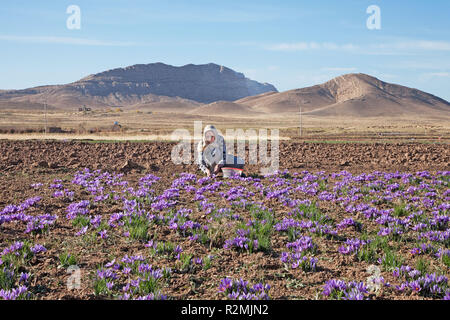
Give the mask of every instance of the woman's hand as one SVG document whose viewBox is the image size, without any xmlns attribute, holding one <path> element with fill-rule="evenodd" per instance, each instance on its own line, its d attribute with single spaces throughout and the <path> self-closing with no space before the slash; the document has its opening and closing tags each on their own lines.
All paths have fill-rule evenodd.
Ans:
<svg viewBox="0 0 450 320">
<path fill-rule="evenodd" d="M 214 173 L 215 174 L 219 173 L 221 169 L 223 166 L 222 164 L 218 164 L 215 166 Z"/>
</svg>

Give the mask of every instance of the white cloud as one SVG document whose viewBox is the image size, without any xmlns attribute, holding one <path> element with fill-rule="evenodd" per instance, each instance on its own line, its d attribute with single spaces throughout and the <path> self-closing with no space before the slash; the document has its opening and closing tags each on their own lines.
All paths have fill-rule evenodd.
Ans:
<svg viewBox="0 0 450 320">
<path fill-rule="evenodd" d="M 295 51 L 318 50 L 350 50 L 348 51 L 354 50 L 358 48 L 358 46 L 353 44 L 338 44 L 331 42 L 325 42 L 321 43 L 313 42 L 297 42 L 295 43 L 282 43 L 269 45 L 265 46 L 265 50 L 278 51 Z"/>
<path fill-rule="evenodd" d="M 411 54 L 418 51 L 450 51 L 450 42 L 446 41 L 437 41 L 417 40 L 415 41 L 402 41 L 381 43 L 365 44 L 355 44 L 351 43 L 341 44 L 333 42 L 301 42 L 281 43 L 266 45 L 265 44 L 264 49 L 272 51 L 294 52 L 299 51 L 310 51 L 314 50 L 321 51 L 344 51 L 362 54 L 377 55 L 386 55 Z"/>
<path fill-rule="evenodd" d="M 133 46 L 138 44 L 133 42 L 110 41 L 106 41 L 95 39 L 78 38 L 68 37 L 42 36 L 20 36 L 4 35 L 0 35 L 0 40 L 24 43 L 32 43 L 55 44 L 80 45 L 87 46 Z"/>
<path fill-rule="evenodd" d="M 270 71 L 278 71 L 280 69 L 279 66 L 273 65 L 271 65 L 267 67 L 267 70 Z"/>
<path fill-rule="evenodd" d="M 357 71 L 357 68 L 353 67 L 327 67 L 325 68 L 321 68 L 322 71 L 339 72 L 348 72 L 348 73 Z"/>
<path fill-rule="evenodd" d="M 372 45 L 373 48 L 378 49 L 385 49 L 408 50 L 417 50 L 440 51 L 450 51 L 450 42 L 446 41 L 433 41 L 420 40 L 416 41 L 401 41 L 393 43 L 386 43 L 376 44 Z"/>
<path fill-rule="evenodd" d="M 431 73 L 427 73 L 426 76 L 435 77 L 450 77 L 450 72 L 435 72 Z"/>
</svg>

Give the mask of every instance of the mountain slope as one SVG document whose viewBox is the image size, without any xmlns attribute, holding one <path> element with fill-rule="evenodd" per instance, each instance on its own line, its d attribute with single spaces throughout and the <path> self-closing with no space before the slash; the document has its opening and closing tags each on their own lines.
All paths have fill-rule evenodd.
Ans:
<svg viewBox="0 0 450 320">
<path fill-rule="evenodd" d="M 209 104 L 200 106 L 188 112 L 189 114 L 204 115 L 213 115 L 222 116 L 226 117 L 231 115 L 246 116 L 253 116 L 258 114 L 261 112 L 256 111 L 249 107 L 245 105 L 232 102 L 224 101 L 219 101 Z"/>
<path fill-rule="evenodd" d="M 91 106 L 125 106 L 143 103 L 165 102 L 180 98 L 203 103 L 208 103 L 220 100 L 230 101 L 270 91 L 276 91 L 275 86 L 268 84 L 263 84 L 247 78 L 242 74 L 225 67 L 214 64 L 196 65 L 190 64 L 180 67 L 176 67 L 160 63 L 134 65 L 124 68 L 119 68 L 92 75 L 70 84 L 54 86 L 45 86 L 21 90 L 12 90 L 0 92 L 0 100 L 9 100 L 17 102 L 38 103 L 46 103 L 59 107 L 72 107 L 85 104 Z"/>
<path fill-rule="evenodd" d="M 237 103 L 251 107 L 254 111 L 261 111 L 272 114 L 298 112 L 301 104 L 303 113 L 318 116 L 367 117 L 424 116 L 424 114 L 435 117 L 443 116 L 450 116 L 450 105 L 447 101 L 422 91 L 394 84 L 387 83 L 366 74 L 348 74 L 333 79 L 323 84 L 310 87 L 271 94 L 264 94 L 235 101 Z"/>
<path fill-rule="evenodd" d="M 262 116 L 291 115 L 298 112 L 301 105 L 303 114 L 318 117 L 338 117 L 355 118 L 380 117 L 397 118 L 401 117 L 450 119 L 450 105 L 447 101 L 422 91 L 395 84 L 387 83 L 366 74 L 346 74 L 319 85 L 279 93 L 272 85 L 259 83 L 244 77 L 244 75 L 227 68 L 213 64 L 176 67 L 156 63 L 115 69 L 89 76 L 71 84 L 52 86 L 44 86 L 21 90 L 10 90 L 0 91 L 0 109 L 42 109 L 45 102 L 51 107 L 76 108 L 83 104 L 92 107 L 103 107 L 124 106 L 130 109 L 172 113 L 182 113 L 194 115 L 211 115 Z"/>
</svg>

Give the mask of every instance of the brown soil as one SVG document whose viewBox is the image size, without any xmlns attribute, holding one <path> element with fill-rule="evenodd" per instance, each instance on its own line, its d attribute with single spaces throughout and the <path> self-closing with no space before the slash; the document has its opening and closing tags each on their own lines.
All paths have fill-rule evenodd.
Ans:
<svg viewBox="0 0 450 320">
<path fill-rule="evenodd" d="M 81 187 L 70 185 L 70 181 L 78 170 L 85 168 L 124 173 L 123 180 L 129 181 L 130 186 L 136 187 L 139 179 L 149 173 L 162 178 L 155 186 L 157 193 L 169 187 L 175 175 L 182 172 L 199 173 L 195 165 L 174 165 L 171 161 L 171 151 L 175 143 L 164 142 L 146 143 L 93 143 L 69 141 L 0 141 L 0 210 L 9 204 L 19 204 L 26 199 L 38 195 L 43 199 L 35 214 L 49 213 L 58 215 L 59 219 L 47 234 L 30 235 L 24 233 L 25 226 L 17 224 L 0 226 L 0 251 L 13 241 L 29 239 L 34 243 L 41 243 L 49 250 L 31 261 L 30 271 L 33 275 L 33 291 L 37 299 L 98 299 L 93 293 L 91 278 L 98 266 L 125 255 L 145 254 L 146 248 L 138 241 L 132 241 L 113 233 L 104 242 L 96 239 L 89 244 L 74 235 L 77 230 L 65 217 L 68 203 L 52 196 L 53 190 L 48 188 L 55 178 L 61 179 L 76 192 L 78 202 L 88 195 Z M 320 257 L 318 271 L 311 274 L 292 270 L 286 271 L 280 261 L 280 253 L 285 247 L 287 236 L 276 234 L 272 240 L 273 251 L 269 254 L 261 252 L 253 253 L 222 250 L 221 245 L 209 247 L 182 237 L 166 226 L 152 225 L 150 232 L 157 241 L 169 241 L 181 245 L 185 252 L 204 257 L 211 253 L 217 256 L 209 270 L 198 268 L 186 273 L 173 273 L 170 282 L 162 292 L 175 299 L 220 299 L 224 297 L 216 292 L 221 279 L 226 276 L 253 281 L 262 280 L 271 285 L 271 299 L 317 299 L 325 281 L 333 278 L 364 281 L 369 276 L 365 272 L 368 264 L 338 253 L 338 248 L 342 243 L 336 240 L 313 239 L 318 246 Z M 444 144 L 340 144 L 280 142 L 280 170 L 287 169 L 292 172 L 307 170 L 311 172 L 324 171 L 328 173 L 345 170 L 354 173 L 372 172 L 376 170 L 390 172 L 401 171 L 405 172 L 450 170 L 450 148 Z M 76 254 L 82 273 L 82 289 L 67 291 L 66 284 L 68 276 L 65 268 L 58 267 L 60 254 L 66 251 Z M 182 206 L 193 209 L 192 219 L 205 223 L 207 218 L 195 209 L 197 205 L 188 197 L 182 197 Z M 95 207 L 95 214 L 108 215 L 123 210 L 121 205 L 107 205 L 103 203 Z M 345 212 L 340 208 L 329 206 L 320 208 L 326 214 L 338 221 L 345 217 Z M 276 219 L 280 219 L 288 210 L 275 201 L 265 200 L 265 206 L 276 208 Z M 390 291 L 381 295 L 379 299 L 421 299 L 416 295 L 395 295 Z M 161 257 L 153 257 L 153 265 L 175 267 L 173 262 Z M 246 167 L 246 174 L 258 174 L 259 164 Z M 405 259 L 413 266 L 414 261 L 407 252 L 408 247 L 402 247 Z M 36 191 L 29 185 L 38 181 L 46 186 Z M 224 204 L 224 199 L 215 194 L 208 200 Z M 357 236 L 357 231 L 349 228 L 345 232 L 346 237 Z M 386 281 L 396 283 L 391 273 L 383 272 Z"/>
<path fill-rule="evenodd" d="M 101 169 L 109 171 L 140 171 L 133 168 L 133 164 L 141 167 L 141 171 L 151 172 L 161 176 L 168 173 L 195 172 L 197 168 L 195 164 L 187 165 L 175 165 L 170 161 L 172 149 L 177 143 L 165 142 L 141 142 L 93 143 L 74 141 L 5 141 L 0 141 L 0 173 L 6 173 L 31 172 L 54 173 L 73 172 L 81 168 Z M 399 171 L 442 170 L 450 168 L 450 149 L 447 144 L 393 143 L 389 144 L 377 143 L 346 143 L 342 144 L 322 143 L 300 143 L 280 141 L 280 170 L 323 170 L 327 172 L 336 172 L 344 169 L 350 172 L 364 172 L 376 170 Z M 261 166 L 248 165 L 247 173 L 255 173 Z M 248 158 L 248 147 L 246 157 Z"/>
</svg>

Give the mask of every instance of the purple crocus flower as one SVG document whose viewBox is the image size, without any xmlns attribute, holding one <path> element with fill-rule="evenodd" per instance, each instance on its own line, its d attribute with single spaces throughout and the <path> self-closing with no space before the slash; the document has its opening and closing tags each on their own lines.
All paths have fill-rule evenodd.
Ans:
<svg viewBox="0 0 450 320">
<path fill-rule="evenodd" d="M 80 231 L 79 231 L 74 235 L 78 236 L 82 235 L 86 233 L 88 229 L 88 226 L 84 226 L 86 227 L 82 227 Z"/>
<path fill-rule="evenodd" d="M 101 238 L 104 239 L 108 238 L 107 231 L 108 230 L 102 230 L 98 233 Z"/>
<path fill-rule="evenodd" d="M 37 244 L 31 248 L 31 251 L 35 254 L 42 252 L 46 252 L 48 250 L 45 247 L 39 244 Z"/>
</svg>

